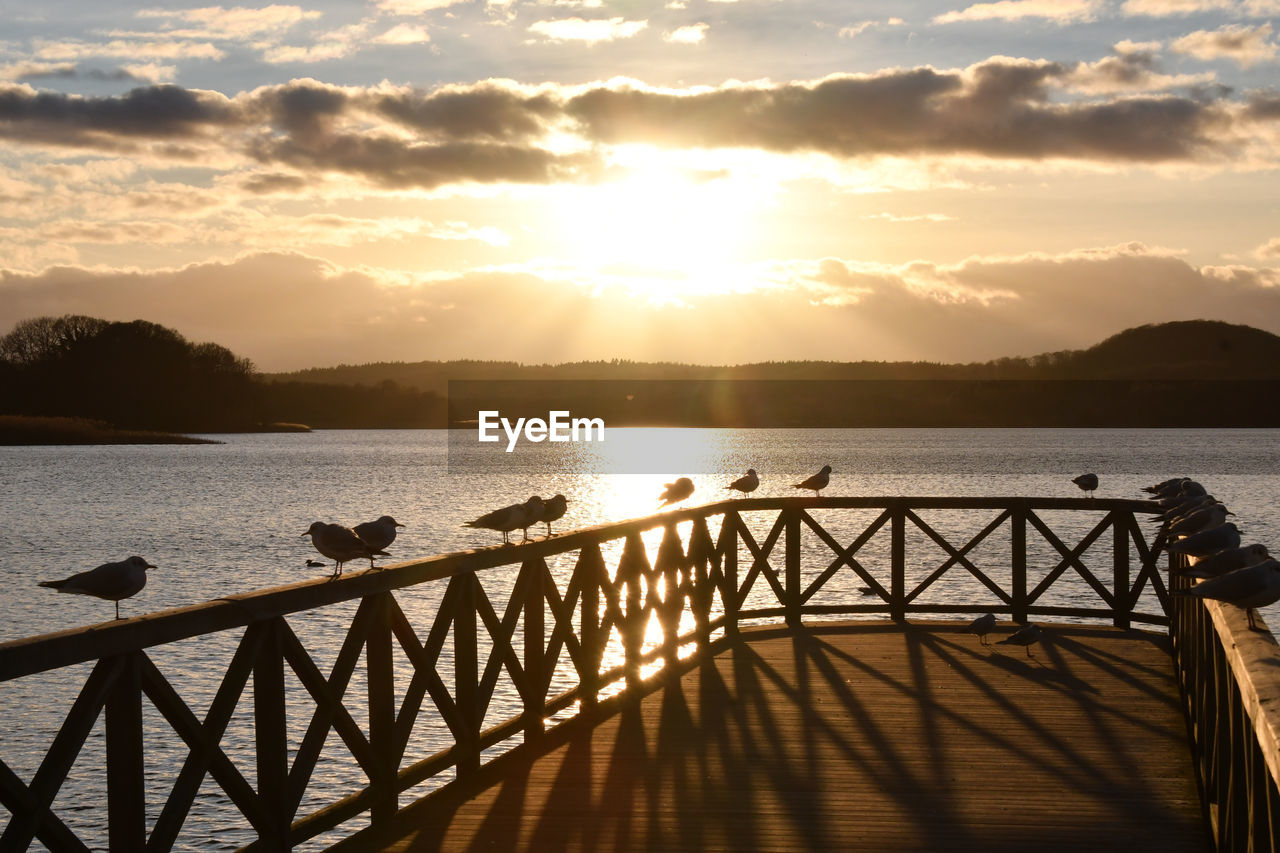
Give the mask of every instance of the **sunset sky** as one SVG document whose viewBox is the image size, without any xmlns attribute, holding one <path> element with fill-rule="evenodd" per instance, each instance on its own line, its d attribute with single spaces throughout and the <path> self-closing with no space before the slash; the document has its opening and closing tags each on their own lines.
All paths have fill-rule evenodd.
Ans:
<svg viewBox="0 0 1280 853">
<path fill-rule="evenodd" d="M 970 361 L 1088 346 L 1125 327 L 1174 319 L 1215 318 L 1280 332 L 1280 0 L 1002 0 L 988 3 L 701 0 L 644 3 L 603 0 L 378 0 L 236 7 L 53 0 L 35 6 L 4 0 L 0 58 L 0 333 L 25 317 L 69 313 L 160 322 L 197 341 L 218 341 L 267 371 L 365 361 L 482 358 L 542 362 L 616 358 L 726 363 L 787 359 Z"/>
</svg>

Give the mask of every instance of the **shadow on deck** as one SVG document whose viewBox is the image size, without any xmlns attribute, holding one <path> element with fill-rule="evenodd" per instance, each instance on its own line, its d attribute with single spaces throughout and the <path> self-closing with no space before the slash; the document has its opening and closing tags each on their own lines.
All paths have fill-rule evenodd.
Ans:
<svg viewBox="0 0 1280 853">
<path fill-rule="evenodd" d="M 1166 635 L 1097 627 L 1052 624 L 1030 659 L 1020 647 L 984 647 L 956 623 L 908 624 L 879 622 L 743 631 L 742 640 L 640 696 L 575 720 L 483 768 L 472 782 L 447 787 L 404 810 L 385 833 L 360 832 L 336 850 L 459 851 L 607 851 L 640 850 L 900 851 L 1209 850 Z"/>
</svg>

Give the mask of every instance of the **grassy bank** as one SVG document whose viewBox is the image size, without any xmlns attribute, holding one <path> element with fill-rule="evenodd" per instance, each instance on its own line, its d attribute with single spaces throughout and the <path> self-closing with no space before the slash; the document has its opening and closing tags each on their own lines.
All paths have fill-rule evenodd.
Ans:
<svg viewBox="0 0 1280 853">
<path fill-rule="evenodd" d="M 79 418 L 0 415 L 0 445 L 78 445 L 101 444 L 216 444 L 220 442 L 177 434 L 151 431 L 117 429 L 103 422 Z"/>
</svg>

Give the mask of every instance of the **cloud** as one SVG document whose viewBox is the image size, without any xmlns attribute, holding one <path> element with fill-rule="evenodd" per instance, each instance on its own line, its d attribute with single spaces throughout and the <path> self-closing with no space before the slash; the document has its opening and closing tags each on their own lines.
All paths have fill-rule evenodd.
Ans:
<svg viewBox="0 0 1280 853">
<path fill-rule="evenodd" d="M 1260 246 L 1254 252 L 1254 256 L 1260 260 L 1269 261 L 1280 261 L 1280 237 L 1275 237 Z"/>
<path fill-rule="evenodd" d="M 979 3 L 958 11 L 952 11 L 933 17 L 933 24 L 943 24 L 967 21 L 1008 20 L 1019 20 L 1027 18 L 1043 18 L 1059 24 L 1065 24 L 1093 20 L 1104 5 L 1101 0 L 999 0 L 999 2 Z"/>
<path fill-rule="evenodd" d="M 93 57 L 104 57 L 137 60 L 167 60 L 190 59 L 221 60 L 226 56 L 225 52 L 211 43 L 203 42 L 152 40 L 114 40 L 106 42 L 52 41 L 38 39 L 34 41 L 35 58 L 45 60 L 75 60 Z"/>
<path fill-rule="evenodd" d="M 123 82 L 160 83 L 173 81 L 176 71 L 175 66 L 156 63 L 136 64 L 123 64 L 111 69 L 85 68 L 73 63 L 54 63 L 20 62 L 0 67 L 0 80 L 21 81 L 60 80 L 88 80 L 98 82 Z"/>
<path fill-rule="evenodd" d="M 528 30 L 552 41 L 580 41 L 592 44 L 604 41 L 630 38 L 647 28 L 648 24 L 645 20 L 631 21 L 618 17 L 607 19 L 588 19 L 574 18 L 538 21 L 529 26 Z"/>
<path fill-rule="evenodd" d="M 697 44 L 703 42 L 709 29 L 709 24 L 700 22 L 695 24 L 680 27 L 673 31 L 666 33 L 663 37 L 665 41 L 678 44 Z"/>
<path fill-rule="evenodd" d="M 380 11 L 393 15 L 406 16 L 418 16 L 430 11 L 451 7 L 467 0 L 378 0 L 375 7 Z"/>
<path fill-rule="evenodd" d="M 893 266 L 824 257 L 762 265 L 756 272 L 768 285 L 733 294 L 690 294 L 679 308 L 657 303 L 644 290 L 612 285 L 588 286 L 550 270 L 478 270 L 434 280 L 382 270 L 344 268 L 303 255 L 277 252 L 150 272 L 58 266 L 33 274 L 0 271 L 0 330 L 28 317 L 73 312 L 114 319 L 144 318 L 176 328 L 188 337 L 219 342 L 270 370 L 349 362 L 467 357 L 538 362 L 606 358 L 652 358 L 653 340 L 664 341 L 664 357 L 680 361 L 727 363 L 796 358 L 976 361 L 1091 345 L 1124 328 L 1151 322 L 1204 318 L 1246 323 L 1280 333 L 1280 270 L 1242 266 L 1197 268 L 1173 253 L 1133 243 L 1064 253 L 972 258 L 950 266 L 923 261 Z M 567 316 L 576 317 L 579 335 L 562 334 Z"/>
<path fill-rule="evenodd" d="M 864 215 L 863 219 L 885 221 L 897 223 L 912 222 L 937 222 L 954 221 L 955 217 L 944 214 L 936 213 L 913 215 L 899 215 L 886 212 Z"/>
<path fill-rule="evenodd" d="M 1092 63 L 1080 62 L 1066 79 L 1067 85 L 1078 91 L 1096 94 L 1127 92 L 1160 91 L 1178 88 L 1202 87 L 1214 82 L 1215 76 L 1211 71 L 1193 75 L 1184 74 L 1172 75 L 1160 73 L 1157 55 L 1161 46 L 1159 43 L 1138 43 L 1123 41 L 1114 46 L 1114 54 Z"/>
<path fill-rule="evenodd" d="M 1121 13 L 1128 16 L 1169 17 L 1214 12 L 1227 12 L 1236 16 L 1263 17 L 1280 13 L 1280 0 L 1126 0 L 1121 9 Z"/>
<path fill-rule="evenodd" d="M 405 24 L 398 24 L 373 39 L 376 44 L 402 45 L 426 43 L 430 41 L 430 35 L 425 27 Z"/>
<path fill-rule="evenodd" d="M 271 5 L 260 8 L 233 7 L 229 9 L 218 6 L 175 10 L 155 8 L 137 10 L 136 17 L 171 22 L 179 22 L 193 26 L 186 29 L 177 29 L 171 25 L 162 31 L 161 36 L 218 40 L 242 40 L 289 29 L 304 21 L 317 19 L 323 16 L 319 11 L 307 10 L 295 5 Z"/>
<path fill-rule="evenodd" d="M 1196 31 L 1175 40 L 1169 45 L 1173 51 L 1192 56 L 1203 61 L 1212 61 L 1218 59 L 1230 59 L 1242 67 L 1249 67 L 1257 63 L 1275 60 L 1280 45 L 1270 39 L 1272 28 L 1269 22 L 1255 27 L 1240 25 L 1228 25 L 1213 31 Z"/>
</svg>

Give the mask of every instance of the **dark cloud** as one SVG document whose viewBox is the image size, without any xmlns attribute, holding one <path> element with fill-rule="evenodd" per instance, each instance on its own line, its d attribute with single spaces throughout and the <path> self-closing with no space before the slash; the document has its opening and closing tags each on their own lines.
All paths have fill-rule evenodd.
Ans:
<svg viewBox="0 0 1280 853">
<path fill-rule="evenodd" d="M 1188 94 L 1068 98 L 1081 79 L 1081 66 L 997 57 L 958 72 L 921 68 L 829 77 L 816 83 L 738 84 L 679 92 L 616 84 L 567 89 L 545 86 L 531 90 L 495 80 L 429 91 L 388 87 L 343 88 L 307 79 L 259 89 L 233 97 L 169 85 L 140 87 L 118 97 L 96 98 L 37 92 L 25 86 L 0 87 L 0 138 L 115 150 L 149 144 L 152 152 L 189 160 L 216 146 L 267 165 L 357 175 L 383 186 L 434 187 L 454 182 L 547 182 L 584 179 L 600 173 L 596 154 L 563 154 L 549 149 L 550 132 L 575 135 L 586 151 L 621 142 L 683 147 L 748 147 L 783 153 L 813 151 L 841 158 L 960 155 L 1013 160 L 1061 158 L 1103 162 L 1163 162 L 1229 158 L 1250 134 L 1249 122 L 1272 119 L 1278 110 L 1275 93 L 1256 95 L 1247 103 L 1230 99 L 1227 90 Z M 1095 77 L 1141 80 L 1152 68 L 1147 54 L 1133 53 L 1087 70 Z"/>
</svg>

